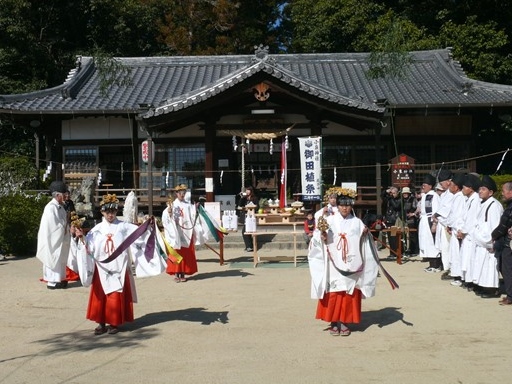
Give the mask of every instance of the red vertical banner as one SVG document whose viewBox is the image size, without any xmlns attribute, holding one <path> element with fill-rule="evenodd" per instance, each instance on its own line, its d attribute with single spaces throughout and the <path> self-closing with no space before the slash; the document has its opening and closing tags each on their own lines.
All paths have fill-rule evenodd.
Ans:
<svg viewBox="0 0 512 384">
<path fill-rule="evenodd" d="M 281 181 L 279 199 L 279 205 L 281 209 L 287 206 L 287 201 L 286 197 L 287 195 L 286 191 L 287 187 L 287 152 L 286 137 L 283 137 L 281 148 Z"/>
</svg>

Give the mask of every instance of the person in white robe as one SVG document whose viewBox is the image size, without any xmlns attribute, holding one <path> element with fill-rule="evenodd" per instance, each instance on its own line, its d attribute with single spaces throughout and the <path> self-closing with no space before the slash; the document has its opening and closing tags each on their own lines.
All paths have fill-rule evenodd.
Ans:
<svg viewBox="0 0 512 384">
<path fill-rule="evenodd" d="M 460 250 L 461 246 L 461 240 L 457 236 L 458 231 L 461 229 L 465 212 L 465 204 L 466 198 L 462 192 L 463 184 L 465 175 L 461 173 L 456 173 L 452 178 L 450 188 L 450 192 L 454 195 L 450 212 L 447 219 L 447 228 L 451 235 L 450 238 L 450 250 L 449 265 L 450 277 L 453 281 L 449 282 L 454 286 L 462 286 L 461 277 L 462 273 L 461 264 L 461 254 Z"/>
<path fill-rule="evenodd" d="M 67 287 L 66 272 L 66 266 L 70 248 L 70 235 L 67 212 L 64 207 L 64 195 L 67 191 L 66 185 L 61 181 L 55 181 L 50 184 L 50 191 L 52 195 L 52 200 L 45 207 L 41 219 L 38 234 L 37 249 L 36 256 L 43 264 L 43 278 L 47 283 L 47 288 L 52 290 L 65 288 Z"/>
<path fill-rule="evenodd" d="M 81 227 L 76 229 L 76 234 L 79 239 L 77 255 L 81 280 L 84 286 L 91 286 L 86 318 L 99 324 L 94 332 L 97 336 L 105 333 L 116 334 L 119 326 L 134 319 L 133 304 L 137 302 L 137 296 L 131 266 L 133 261 L 137 277 L 154 276 L 161 273 L 165 270 L 165 263 L 159 255 L 155 254 L 148 260 L 144 252 L 151 231 L 146 231 L 136 238 L 117 257 L 107 261 L 122 243 L 140 227 L 131 223 L 121 221 L 117 218 L 118 200 L 115 194 L 106 194 L 101 203 L 102 221 L 91 229 L 87 234 L 84 241 Z M 157 246 L 153 243 L 156 251 Z M 159 236 L 155 232 L 155 237 Z"/>
<path fill-rule="evenodd" d="M 420 256 L 429 262 L 429 266 L 425 268 L 425 272 L 438 272 L 442 271 L 440 253 L 435 243 L 435 239 L 437 227 L 436 223 L 433 220 L 433 214 L 439 209 L 439 195 L 432 189 L 436 183 L 435 177 L 428 173 L 423 180 L 422 189 L 422 195 L 420 203 L 421 210 L 420 213 L 420 219 L 418 229 L 418 236 L 420 252 Z"/>
<path fill-rule="evenodd" d="M 483 298 L 497 298 L 501 296 L 498 289 L 499 283 L 499 275 L 497 261 L 491 235 L 493 229 L 499 225 L 501 216 L 503 213 L 503 205 L 492 196 L 498 190 L 495 182 L 489 175 L 482 175 L 482 185 L 479 189 L 479 195 L 481 202 L 478 214 L 476 220 L 476 225 L 473 232 L 476 245 L 475 260 L 473 265 L 474 271 L 472 276 L 474 284 L 479 287 L 479 295 Z"/>
<path fill-rule="evenodd" d="M 327 202 L 324 207 L 315 212 L 314 217 L 316 223 L 321 216 L 322 216 L 326 217 L 332 215 L 333 215 L 338 212 L 338 208 L 337 201 L 338 196 L 335 192 L 329 193 L 331 192 L 327 192 L 325 197 L 323 197 L 327 199 Z"/>
<path fill-rule="evenodd" d="M 362 237 L 368 230 L 361 220 L 352 214 L 352 206 L 354 202 L 355 191 L 338 196 L 338 206 L 334 214 L 319 217 L 310 245 L 308 257 L 311 279 L 311 297 L 318 300 L 316 318 L 330 323 L 329 331 L 332 336 L 348 336 L 351 332 L 345 323 L 359 323 L 361 316 L 361 299 L 374 296 L 378 269 L 377 263 L 372 256 L 369 237 Z"/>
<path fill-rule="evenodd" d="M 443 191 L 440 196 L 439 201 L 439 208 L 434 213 L 432 222 L 437 223 L 436 230 L 436 236 L 435 243 L 437 248 L 441 254 L 442 267 L 445 273 L 441 276 L 450 279 L 449 275 L 450 255 L 450 245 L 451 233 L 446 230 L 448 219 L 452 206 L 454 195 L 450 190 L 452 175 L 453 172 L 443 169 L 438 172 L 438 180 Z"/>
<path fill-rule="evenodd" d="M 457 233 L 457 237 L 461 240 L 461 265 L 462 275 L 461 273 L 462 286 L 470 291 L 473 291 L 473 283 L 474 263 L 476 247 L 474 236 L 474 229 L 477 222 L 477 216 L 480 205 L 480 198 L 477 194 L 481 184 L 479 177 L 473 174 L 467 174 L 464 179 L 462 192 L 467 198 L 464 209 L 464 216 L 460 228 Z"/>
<path fill-rule="evenodd" d="M 169 200 L 168 204 L 168 208 L 163 211 L 162 216 L 162 224 L 164 228 L 165 237 L 169 244 L 184 258 L 181 262 L 177 264 L 168 261 L 166 271 L 169 275 L 175 275 L 174 280 L 177 282 L 187 282 L 185 275 L 192 275 L 198 272 L 197 260 L 195 253 L 195 246 L 204 244 L 208 237 L 207 232 L 201 227 L 201 222 L 197 216 L 197 211 L 195 205 L 185 201 L 185 196 L 188 188 L 185 184 L 180 184 L 174 188 L 175 198 Z"/>
</svg>

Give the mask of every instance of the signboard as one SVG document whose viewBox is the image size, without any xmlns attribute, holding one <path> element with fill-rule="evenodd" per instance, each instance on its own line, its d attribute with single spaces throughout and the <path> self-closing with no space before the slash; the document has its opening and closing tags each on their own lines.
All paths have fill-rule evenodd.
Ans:
<svg viewBox="0 0 512 384">
<path fill-rule="evenodd" d="M 414 167 L 415 159 L 404 154 L 401 154 L 391 160 L 391 173 L 392 185 L 400 188 L 412 185 L 414 185 Z"/>
<path fill-rule="evenodd" d="M 223 225 L 221 223 L 221 214 L 220 203 L 218 202 L 205 202 L 204 205 L 205 210 L 216 220 L 219 225 Z"/>
<path fill-rule="evenodd" d="M 220 210 L 223 212 L 227 210 L 236 210 L 236 206 L 235 201 L 236 200 L 235 195 L 215 195 L 215 201 L 220 203 Z"/>
<path fill-rule="evenodd" d="M 300 150 L 301 174 L 302 196 L 303 201 L 322 201 L 322 188 L 321 149 L 322 144 L 321 137 L 308 137 L 306 138 L 299 138 Z"/>
<path fill-rule="evenodd" d="M 142 160 L 144 163 L 148 163 L 149 159 L 149 142 L 150 141 L 146 140 L 141 143 L 141 154 Z M 155 156 L 155 152 L 154 143 L 152 143 L 152 160 L 154 160 Z"/>
</svg>

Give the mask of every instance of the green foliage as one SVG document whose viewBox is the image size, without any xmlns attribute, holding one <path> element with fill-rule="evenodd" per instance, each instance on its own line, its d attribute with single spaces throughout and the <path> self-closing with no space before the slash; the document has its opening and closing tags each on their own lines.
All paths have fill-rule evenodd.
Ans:
<svg viewBox="0 0 512 384">
<path fill-rule="evenodd" d="M 0 196 L 5 196 L 13 194 L 21 194 L 24 190 L 36 188 L 38 176 L 37 171 L 34 164 L 30 162 L 28 158 L 24 157 L 0 157 Z"/>
<path fill-rule="evenodd" d="M 370 53 L 369 60 L 370 69 L 367 71 L 370 78 L 386 77 L 387 76 L 401 78 L 405 78 L 410 64 L 412 60 L 408 47 L 408 36 L 405 32 L 405 26 L 410 25 L 407 21 L 396 20 L 392 20 L 387 29 L 376 36 L 380 36 L 375 41 L 376 48 Z"/>
<path fill-rule="evenodd" d="M 0 117 L 0 157 L 26 156 L 34 158 L 35 149 L 35 142 L 36 142 L 34 134 L 35 132 L 31 127 L 14 124 L 11 120 L 11 116 L 5 115 Z"/>
<path fill-rule="evenodd" d="M 502 52 L 504 48 L 508 47 L 510 42 L 506 33 L 493 21 L 489 21 L 485 23 L 478 22 L 476 16 L 470 16 L 462 24 L 457 24 L 451 21 L 447 21 L 441 28 L 439 38 L 444 46 L 452 46 L 454 56 L 463 63 L 464 69 L 469 77 L 492 82 L 509 82 L 512 75 L 512 60 L 509 55 L 503 56 Z"/>
<path fill-rule="evenodd" d="M 25 256 L 28 255 L 34 255 L 37 247 L 37 235 L 41 216 L 45 206 L 50 200 L 48 196 L 32 195 L 24 196 L 17 194 L 8 196 L 0 196 L 0 249 L 5 253 Z"/>
<path fill-rule="evenodd" d="M 107 98 L 109 89 L 113 86 L 126 87 L 133 85 L 133 80 L 131 74 L 131 69 L 125 66 L 117 59 L 104 52 L 97 48 L 94 58 L 100 80 L 100 95 Z"/>
<path fill-rule="evenodd" d="M 379 14 L 383 13 L 383 7 L 371 1 L 365 0 L 298 0 L 288 3 L 286 13 L 289 14 L 293 37 L 291 49 L 296 52 L 349 52 L 354 51 L 359 38 L 364 32 L 367 25 L 375 22 Z"/>
<path fill-rule="evenodd" d="M 502 201 L 502 196 L 501 192 L 503 184 L 507 182 L 512 181 L 512 175 L 508 174 L 505 174 L 501 175 L 492 175 L 491 177 L 496 183 L 497 187 L 497 191 L 494 192 L 493 197 L 495 197 L 498 201 Z"/>
</svg>

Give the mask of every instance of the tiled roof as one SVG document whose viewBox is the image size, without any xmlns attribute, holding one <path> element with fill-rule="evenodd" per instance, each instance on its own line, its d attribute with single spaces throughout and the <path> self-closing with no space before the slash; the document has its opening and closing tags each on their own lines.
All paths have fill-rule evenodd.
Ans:
<svg viewBox="0 0 512 384">
<path fill-rule="evenodd" d="M 450 49 L 411 52 L 413 61 L 405 78 L 385 78 L 371 79 L 367 77 L 369 53 L 295 54 L 269 55 L 260 51 L 253 55 L 127 58 L 117 58 L 123 65 L 131 69 L 132 86 L 111 86 L 107 96 L 102 96 L 100 90 L 100 79 L 92 57 L 81 58 L 81 66 L 73 69 L 64 83 L 54 88 L 25 94 L 0 96 L 0 111 L 11 111 L 21 113 L 56 113 L 99 114 L 144 112 L 146 117 L 156 116 L 187 108 L 210 98 L 260 73 L 266 73 L 270 81 L 282 82 L 301 91 L 338 105 L 373 112 L 383 112 L 383 106 L 375 101 L 385 99 L 390 107 L 397 108 L 418 107 L 489 106 L 512 105 L 512 86 L 501 85 L 476 81 L 467 78 L 457 62 L 452 59 Z M 147 111 L 147 106 L 154 107 Z"/>
</svg>

